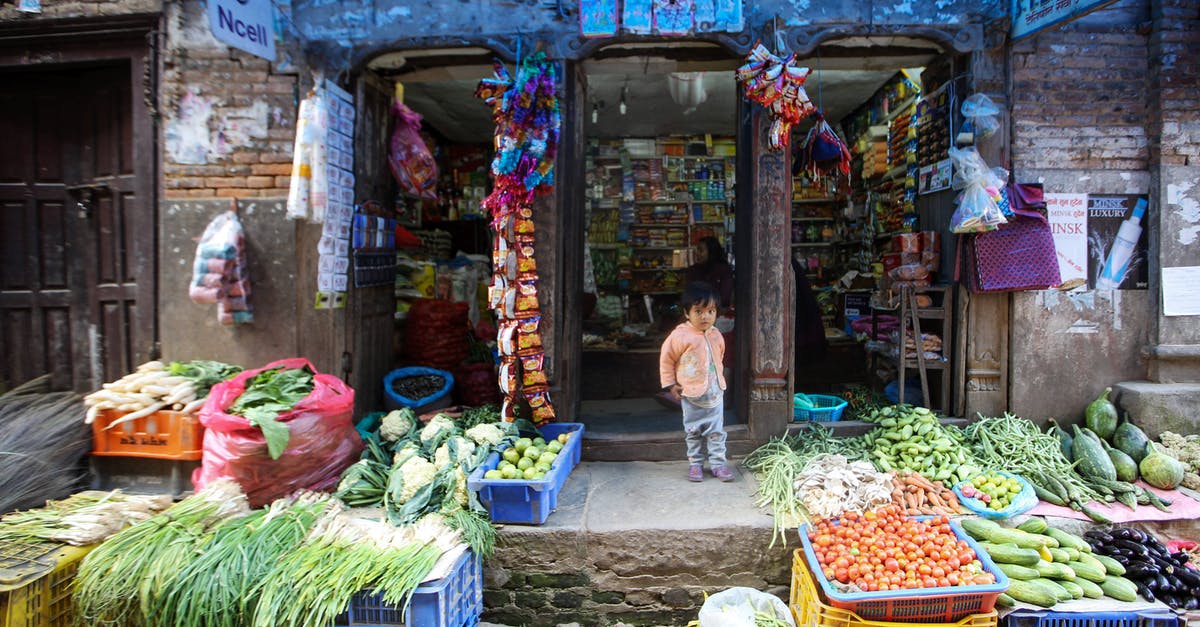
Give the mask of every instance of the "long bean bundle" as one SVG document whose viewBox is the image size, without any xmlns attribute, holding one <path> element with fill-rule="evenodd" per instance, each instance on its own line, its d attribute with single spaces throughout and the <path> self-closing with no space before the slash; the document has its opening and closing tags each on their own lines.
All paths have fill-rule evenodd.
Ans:
<svg viewBox="0 0 1200 627">
<path fill-rule="evenodd" d="M 1086 514 L 1099 522 L 1108 521 L 1085 505 L 1092 500 L 1102 500 L 1103 496 L 1074 471 L 1074 464 L 1063 454 L 1059 440 L 1052 435 L 1045 433 L 1033 422 L 1007 412 L 1001 417 L 983 417 L 966 427 L 964 432 L 976 457 L 985 465 L 1021 475 L 1033 484 L 1042 499 L 1056 504 L 1067 505 Z"/>
<path fill-rule="evenodd" d="M 459 534 L 446 526 L 437 515 L 427 515 L 410 527 L 394 527 L 386 523 L 354 518 L 343 514 L 324 520 L 315 527 L 306 541 L 282 557 L 264 576 L 253 592 L 259 597 L 253 624 L 259 627 L 286 625 L 293 627 L 322 627 L 333 624 L 338 615 L 345 611 L 356 593 L 363 590 L 376 590 L 382 593 L 383 603 L 406 608 L 413 591 L 430 572 L 443 552 L 459 543 Z"/>
<path fill-rule="evenodd" d="M 109 538 L 84 558 L 76 576 L 73 600 L 76 616 L 88 624 L 155 625 L 152 609 L 156 606 L 156 596 L 168 581 L 186 565 L 193 553 L 222 523 L 249 512 L 245 497 L 235 482 L 222 480 L 211 483 L 201 491 L 181 501 L 154 517 L 125 529 Z"/>
<path fill-rule="evenodd" d="M 319 519 L 328 512 L 341 509 L 327 494 L 301 493 L 293 498 L 279 499 L 266 509 L 261 509 L 222 526 L 199 550 L 199 556 L 183 567 L 156 598 L 155 619 L 158 624 L 181 627 L 238 627 L 250 624 L 258 600 L 253 590 L 260 580 L 282 556 L 300 544 Z"/>
</svg>

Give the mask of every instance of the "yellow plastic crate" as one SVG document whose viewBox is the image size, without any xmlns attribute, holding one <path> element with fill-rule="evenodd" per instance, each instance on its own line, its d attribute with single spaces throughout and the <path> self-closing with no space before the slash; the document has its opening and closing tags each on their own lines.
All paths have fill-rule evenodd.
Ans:
<svg viewBox="0 0 1200 627">
<path fill-rule="evenodd" d="M 798 548 L 794 553 L 792 576 L 789 600 L 789 607 L 797 626 L 814 627 L 918 627 L 922 625 L 930 627 L 996 627 L 998 623 L 998 614 L 994 610 L 988 613 L 970 615 L 955 623 L 921 623 L 887 622 L 863 619 L 853 612 L 824 604 L 821 599 L 811 573 L 809 571 L 803 550 Z"/>
<path fill-rule="evenodd" d="M 71 627 L 73 620 L 71 585 L 80 562 L 95 546 L 79 547 L 56 544 L 25 545 L 0 543 L 0 624 L 9 627 Z"/>
</svg>

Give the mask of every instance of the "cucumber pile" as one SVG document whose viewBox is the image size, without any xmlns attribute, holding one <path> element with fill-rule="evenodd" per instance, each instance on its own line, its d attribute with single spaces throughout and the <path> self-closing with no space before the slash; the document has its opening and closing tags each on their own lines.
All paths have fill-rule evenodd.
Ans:
<svg viewBox="0 0 1200 627">
<path fill-rule="evenodd" d="M 1049 526 L 1043 518 L 1031 517 L 1016 528 L 1005 528 L 990 520 L 969 518 L 959 521 L 965 532 L 975 539 L 1010 580 L 1009 590 L 998 598 L 998 604 L 1012 606 L 1017 601 L 1048 608 L 1060 602 L 1083 598 L 1097 599 L 1105 596 L 1123 601 L 1134 601 L 1138 593 L 1137 585 L 1125 577 L 1126 570 L 1119 561 L 1094 553 L 1091 545 L 1083 538 Z"/>
</svg>

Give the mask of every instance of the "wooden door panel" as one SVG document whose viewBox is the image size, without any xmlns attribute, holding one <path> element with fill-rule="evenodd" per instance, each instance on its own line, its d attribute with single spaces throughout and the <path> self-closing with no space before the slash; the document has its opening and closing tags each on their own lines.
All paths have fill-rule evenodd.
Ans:
<svg viewBox="0 0 1200 627">
<path fill-rule="evenodd" d="M 0 97 L 0 128 L 10 149 L 0 153 L 0 240 L 4 245 L 0 277 L 0 316 L 6 324 L 0 340 L 0 387 L 13 386 L 44 373 L 53 373 L 55 388 L 85 390 L 129 372 L 149 351 L 154 329 L 146 323 L 153 308 L 154 224 L 153 208 L 138 191 L 150 189 L 151 164 L 136 165 L 129 62 L 108 67 L 7 73 L 5 94 Z"/>
</svg>

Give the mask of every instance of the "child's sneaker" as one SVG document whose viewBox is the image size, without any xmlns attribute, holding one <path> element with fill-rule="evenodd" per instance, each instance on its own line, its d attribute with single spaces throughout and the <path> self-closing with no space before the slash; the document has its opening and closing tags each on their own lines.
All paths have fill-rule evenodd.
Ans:
<svg viewBox="0 0 1200 627">
<path fill-rule="evenodd" d="M 720 466 L 712 468 L 711 472 L 716 478 L 723 482 L 731 482 L 734 478 L 734 473 L 727 466 Z"/>
<path fill-rule="evenodd" d="M 698 464 L 694 464 L 689 466 L 688 476 L 688 480 L 692 482 L 699 482 L 703 480 L 703 466 Z"/>
</svg>

